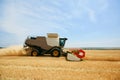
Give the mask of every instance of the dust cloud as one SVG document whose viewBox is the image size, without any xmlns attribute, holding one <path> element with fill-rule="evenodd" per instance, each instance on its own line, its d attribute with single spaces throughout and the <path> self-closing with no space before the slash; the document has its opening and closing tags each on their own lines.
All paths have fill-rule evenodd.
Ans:
<svg viewBox="0 0 120 80">
<path fill-rule="evenodd" d="M 26 53 L 24 49 L 23 50 L 23 46 L 19 45 L 13 45 L 15 46 L 11 46 L 4 48 L 0 49 L 0 56 L 21 56 L 26 55 Z"/>
</svg>

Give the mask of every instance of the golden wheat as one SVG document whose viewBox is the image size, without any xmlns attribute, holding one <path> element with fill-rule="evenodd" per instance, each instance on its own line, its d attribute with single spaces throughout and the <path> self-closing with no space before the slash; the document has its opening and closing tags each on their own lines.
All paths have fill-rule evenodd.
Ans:
<svg viewBox="0 0 120 80">
<path fill-rule="evenodd" d="M 0 80 L 120 80 L 120 50 L 85 50 L 86 54 L 86 55 L 83 61 L 77 62 L 71 61 L 66 61 L 65 57 L 61 57 L 57 58 L 48 56 L 33 57 L 27 56 L 21 56 L 21 55 L 25 55 L 24 51 L 21 46 L 13 46 L 8 48 L 2 49 L 0 49 L 0 55 L 7 55 L 5 56 L 0 56 Z M 7 56 L 9 55 L 15 55 L 13 56 Z M 16 54 L 17 56 L 15 56 Z M 19 54 L 20 56 L 18 56 Z"/>
<path fill-rule="evenodd" d="M 85 50 L 86 54 L 86 57 L 83 59 L 92 60 L 102 60 L 115 61 L 120 61 L 120 50 Z"/>
<path fill-rule="evenodd" d="M 120 62 L 118 61 L 110 62 L 112 61 L 92 61 L 86 60 L 79 62 L 72 62 L 66 61 L 64 57 L 57 58 L 49 57 L 27 57 L 11 56 L 12 57 L 7 56 L 5 57 L 0 58 L 0 68 L 1 80 L 35 80 L 97 80 L 119 80 L 120 78 L 119 73 L 120 75 Z"/>
</svg>

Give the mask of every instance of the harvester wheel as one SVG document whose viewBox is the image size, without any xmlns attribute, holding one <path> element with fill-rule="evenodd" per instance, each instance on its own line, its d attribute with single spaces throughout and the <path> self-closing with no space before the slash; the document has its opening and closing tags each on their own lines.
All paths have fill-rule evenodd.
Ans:
<svg viewBox="0 0 120 80">
<path fill-rule="evenodd" d="M 51 56 L 56 57 L 60 57 L 60 50 L 56 49 L 54 49 L 51 54 Z"/>
<path fill-rule="evenodd" d="M 31 52 L 31 56 L 38 56 L 38 51 L 34 50 Z"/>
</svg>

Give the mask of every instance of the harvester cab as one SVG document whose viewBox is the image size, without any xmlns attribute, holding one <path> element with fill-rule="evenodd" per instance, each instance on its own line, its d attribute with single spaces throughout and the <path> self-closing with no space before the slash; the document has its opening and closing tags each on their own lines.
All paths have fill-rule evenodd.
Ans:
<svg viewBox="0 0 120 80">
<path fill-rule="evenodd" d="M 67 39 L 68 38 L 59 38 L 59 46 L 64 47 L 65 43 Z"/>
</svg>

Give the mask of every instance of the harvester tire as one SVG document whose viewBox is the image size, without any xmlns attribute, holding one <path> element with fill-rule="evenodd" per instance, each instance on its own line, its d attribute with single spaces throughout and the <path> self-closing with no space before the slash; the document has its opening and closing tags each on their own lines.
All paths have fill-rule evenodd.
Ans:
<svg viewBox="0 0 120 80">
<path fill-rule="evenodd" d="M 31 52 L 31 56 L 38 56 L 38 51 L 36 50 L 34 50 Z"/>
<path fill-rule="evenodd" d="M 60 57 L 61 53 L 60 54 L 60 50 L 56 49 L 54 49 L 51 54 L 51 56 L 56 57 Z"/>
</svg>

